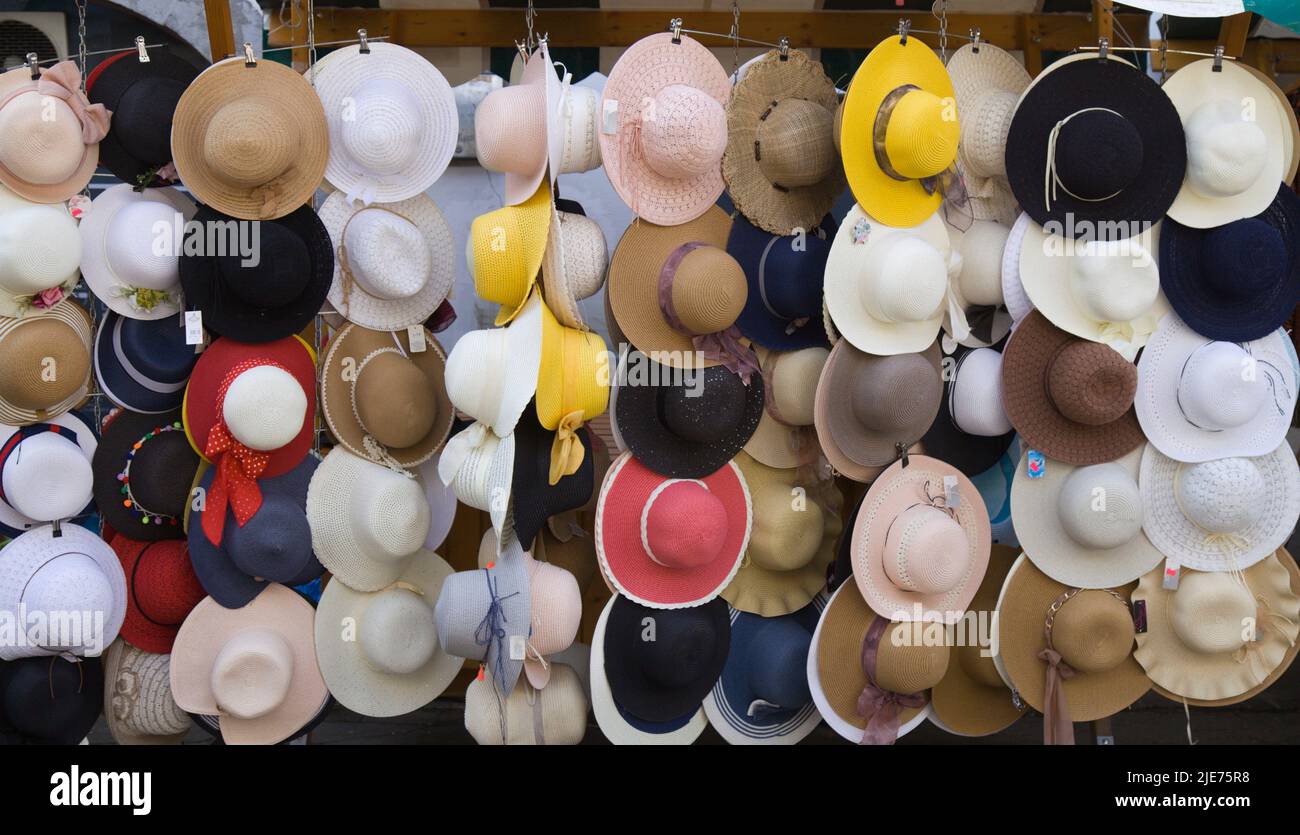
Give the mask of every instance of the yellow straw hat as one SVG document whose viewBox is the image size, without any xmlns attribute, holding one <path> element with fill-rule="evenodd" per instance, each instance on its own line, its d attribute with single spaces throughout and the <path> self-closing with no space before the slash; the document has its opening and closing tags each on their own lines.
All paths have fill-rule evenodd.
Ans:
<svg viewBox="0 0 1300 835">
<path fill-rule="evenodd" d="M 538 276 L 545 252 L 553 207 L 548 183 L 543 182 L 532 196 L 518 205 L 506 206 L 479 216 L 472 221 L 467 248 L 467 261 L 474 280 L 476 293 L 485 300 L 502 305 L 495 319 L 496 326 L 502 326 L 513 320 L 522 309 Z"/>
<path fill-rule="evenodd" d="M 914 227 L 938 209 L 944 196 L 937 179 L 955 163 L 960 133 L 953 84 L 938 56 L 924 43 L 914 37 L 904 41 L 893 34 L 872 49 L 856 73 L 844 101 L 840 145 L 847 179 L 856 201 L 869 214 L 890 227 Z"/>
<path fill-rule="evenodd" d="M 557 432 L 553 443 L 549 483 L 555 485 L 561 477 L 575 473 L 582 463 L 584 449 L 575 432 L 587 421 L 603 413 L 607 409 L 609 390 L 609 355 L 603 340 L 597 333 L 562 326 L 547 306 L 542 305 L 542 336 L 541 359 L 536 395 L 536 409 L 539 421 L 545 429 Z"/>
</svg>

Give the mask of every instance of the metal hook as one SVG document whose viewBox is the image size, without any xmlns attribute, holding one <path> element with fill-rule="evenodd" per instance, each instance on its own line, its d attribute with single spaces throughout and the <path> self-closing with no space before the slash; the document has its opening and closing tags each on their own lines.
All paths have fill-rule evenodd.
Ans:
<svg viewBox="0 0 1300 835">
<path fill-rule="evenodd" d="M 368 36 L 367 29 L 361 28 L 357 30 L 359 42 L 359 50 L 360 54 L 370 54 L 371 50 L 368 41 Z"/>
<path fill-rule="evenodd" d="M 789 37 L 781 37 L 778 42 L 779 61 L 787 61 L 789 57 Z"/>
<path fill-rule="evenodd" d="M 1221 72 L 1225 51 L 1224 45 L 1216 45 L 1214 52 L 1214 55 L 1212 69 L 1213 72 Z"/>
<path fill-rule="evenodd" d="M 516 48 L 523 63 L 526 64 L 530 56 L 528 47 L 525 41 L 516 40 L 515 42 Z"/>
<path fill-rule="evenodd" d="M 1109 48 L 1109 39 L 1106 37 L 1101 37 L 1098 41 L 1098 58 L 1103 61 L 1107 60 Z"/>
<path fill-rule="evenodd" d="M 253 52 L 253 48 L 251 42 L 244 42 L 243 46 L 245 67 L 255 67 L 257 62 Z"/>
<path fill-rule="evenodd" d="M 981 29 L 978 27 L 974 27 L 969 30 L 971 40 L 972 52 L 978 54 L 980 50 L 981 40 Z"/>
<path fill-rule="evenodd" d="M 897 31 L 900 37 L 900 45 L 906 45 L 909 31 L 911 26 L 911 21 L 908 19 L 899 19 L 898 27 Z"/>
<path fill-rule="evenodd" d="M 670 20 L 670 30 L 672 34 L 672 43 L 677 44 L 681 44 L 681 31 L 683 22 L 681 18 L 674 18 Z"/>
<path fill-rule="evenodd" d="M 31 72 L 31 80 L 39 80 L 40 76 L 40 72 L 37 54 L 33 52 L 26 55 L 26 62 Z"/>
<path fill-rule="evenodd" d="M 54 520 L 52 523 L 52 537 L 59 538 L 63 536 L 60 520 Z"/>
<path fill-rule="evenodd" d="M 138 60 L 141 63 L 149 63 L 151 59 L 147 53 L 145 37 L 141 36 L 136 36 L 134 42 L 137 50 Z"/>
</svg>

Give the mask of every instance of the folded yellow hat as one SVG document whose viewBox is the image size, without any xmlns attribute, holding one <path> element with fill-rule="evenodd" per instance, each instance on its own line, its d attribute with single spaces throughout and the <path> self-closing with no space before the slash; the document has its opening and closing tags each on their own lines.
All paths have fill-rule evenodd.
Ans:
<svg viewBox="0 0 1300 835">
<path fill-rule="evenodd" d="M 551 311 L 542 305 L 542 352 L 536 396 L 536 411 L 542 427 L 557 433 L 552 448 L 549 484 L 556 484 L 561 477 L 575 473 L 583 462 L 584 448 L 575 432 L 587 421 L 603 413 L 607 409 L 609 389 L 609 357 L 605 343 L 597 333 L 562 326 Z"/>
<path fill-rule="evenodd" d="M 553 207 L 548 184 L 544 180 L 532 197 L 517 205 L 509 206 L 478 216 L 472 221 L 467 255 L 477 294 L 484 299 L 502 305 L 494 323 L 500 327 L 511 321 L 522 309 L 538 276 L 545 251 Z"/>
</svg>

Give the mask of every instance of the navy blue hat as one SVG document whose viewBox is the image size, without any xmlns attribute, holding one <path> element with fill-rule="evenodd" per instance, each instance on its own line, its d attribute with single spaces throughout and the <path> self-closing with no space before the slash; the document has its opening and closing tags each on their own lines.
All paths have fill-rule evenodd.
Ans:
<svg viewBox="0 0 1300 835">
<path fill-rule="evenodd" d="M 0 664 L 0 738 L 38 744 L 76 745 L 87 735 L 103 711 L 104 685 L 102 661 L 98 657 L 67 660 L 58 656 L 19 659 Z"/>
<path fill-rule="evenodd" d="M 257 480 L 263 499 L 260 508 L 242 527 L 235 521 L 233 509 L 228 509 L 221 546 L 213 545 L 203 530 L 200 511 L 191 516 L 188 523 L 189 552 L 195 573 L 206 592 L 224 608 L 240 608 L 253 600 L 269 583 L 276 582 L 292 587 L 307 584 L 325 572 L 313 551 L 311 533 L 305 510 L 308 487 L 319 460 L 309 453 L 298 465 L 283 475 Z M 216 473 L 216 467 L 209 467 L 198 483 L 204 491 L 209 490 Z"/>
<path fill-rule="evenodd" d="M 796 235 L 776 236 L 754 225 L 741 214 L 733 222 L 726 249 L 743 268 L 748 284 L 748 294 L 745 305 L 735 323 L 742 334 L 763 347 L 785 351 L 813 347 L 829 347 L 822 316 L 824 270 L 838 224 L 828 214 L 817 228 Z"/>
<path fill-rule="evenodd" d="M 1188 326 L 1207 339 L 1240 343 L 1264 337 L 1283 325 L 1300 301 L 1300 198 L 1284 183 L 1270 206 L 1259 215 L 1210 229 L 1194 229 L 1167 218 L 1160 229 L 1160 284 L 1172 308 Z"/>
<path fill-rule="evenodd" d="M 155 320 L 129 318 L 109 310 L 101 321 L 96 335 L 94 355 L 95 374 L 101 389 L 114 403 L 133 412 L 159 414 L 177 409 L 182 405 L 185 387 L 198 356 L 193 345 L 185 344 L 185 331 L 181 314 Z"/>
<path fill-rule="evenodd" d="M 821 721 L 808 685 L 807 662 L 813 634 L 827 598 L 820 593 L 806 607 L 787 615 L 769 618 L 730 609 L 731 633 L 729 655 L 720 677 L 703 706 L 711 724 L 731 744 L 795 744 L 808 735 Z"/>
</svg>

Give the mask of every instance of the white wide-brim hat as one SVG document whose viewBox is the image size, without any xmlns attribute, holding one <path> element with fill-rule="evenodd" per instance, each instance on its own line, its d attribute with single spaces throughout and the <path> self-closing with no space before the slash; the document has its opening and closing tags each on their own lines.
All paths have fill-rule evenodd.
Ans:
<svg viewBox="0 0 1300 835">
<path fill-rule="evenodd" d="M 444 173 L 455 149 L 459 131 L 457 107 L 451 87 L 440 71 L 423 56 L 398 44 L 371 41 L 365 54 L 357 44 L 334 50 L 313 67 L 314 86 L 325 111 L 330 151 L 324 175 L 330 184 L 347 195 L 348 201 L 392 203 L 422 195 Z"/>
<path fill-rule="evenodd" d="M 46 204 L 31 202 L 0 185 L 0 316 L 40 315 L 49 311 L 50 305 L 33 304 L 43 291 L 60 290 L 63 297 L 69 296 L 78 283 L 82 247 L 77 224 L 64 204 Z"/>
<path fill-rule="evenodd" d="M 419 709 L 441 695 L 463 666 L 463 659 L 442 652 L 434 626 L 433 609 L 444 580 L 454 572 L 448 563 L 432 551 L 421 551 L 390 586 L 375 592 L 358 592 L 341 583 L 329 583 L 320 597 L 315 619 L 315 643 L 317 660 L 329 691 L 343 706 L 362 715 L 380 717 L 396 716 Z"/>
<path fill-rule="evenodd" d="M 514 528 L 510 522 L 513 507 L 510 501 L 515 453 L 515 437 L 513 433 L 502 437 L 497 435 L 482 422 L 476 422 L 449 439 L 439 459 L 437 475 L 439 479 L 462 504 L 488 513 L 493 530 L 500 537 L 508 527 Z"/>
<path fill-rule="evenodd" d="M 1163 319 L 1140 357 L 1135 409 L 1139 422 L 1150 443 L 1165 455 L 1178 461 L 1199 462 L 1220 458 L 1261 456 L 1271 452 L 1286 438 L 1300 387 L 1300 374 L 1289 337 L 1283 329 L 1244 344 L 1211 341 L 1194 331 L 1172 312 Z"/>
<path fill-rule="evenodd" d="M 1013 328 L 1033 310 L 1034 306 L 1026 292 L 1020 276 L 1020 254 L 1028 227 L 1034 223 L 1027 213 L 1021 213 L 1014 223 L 1004 246 L 1002 268 L 1002 285 L 1004 304 L 1013 321 Z"/>
<path fill-rule="evenodd" d="M 332 307 L 349 320 L 373 330 L 397 330 L 426 321 L 450 293 L 455 276 L 455 250 L 452 233 L 443 214 L 429 196 L 422 194 L 398 202 L 364 206 L 349 204 L 344 194 L 336 191 L 324 200 L 318 212 L 335 249 L 334 276 L 327 296 Z M 351 236 L 345 241 L 350 222 L 361 212 L 376 213 L 376 222 L 355 230 L 364 236 L 360 241 Z M 427 249 L 427 259 L 414 249 L 422 243 Z M 346 241 L 346 261 L 337 254 Z"/>
<path fill-rule="evenodd" d="M 1264 82 L 1232 61 L 1220 62 L 1203 58 L 1176 70 L 1162 85 L 1182 120 L 1187 144 L 1187 168 L 1182 187 L 1166 214 L 1187 227 L 1208 229 L 1260 214 L 1272 203 L 1290 162 L 1284 152 L 1289 125 L 1284 125 L 1273 103 L 1275 96 Z"/>
<path fill-rule="evenodd" d="M 485 424 L 498 435 L 503 437 L 512 433 L 524 410 L 536 392 L 541 359 L 543 314 L 541 296 L 535 291 L 509 327 L 472 331 L 463 335 L 449 353 L 445 376 L 447 393 L 456 409 L 473 419 Z"/>
<path fill-rule="evenodd" d="M 1300 515 L 1300 471 L 1295 454 L 1285 442 L 1264 456 L 1227 458 L 1198 463 L 1181 463 L 1162 454 L 1155 446 L 1147 443 L 1142 461 L 1139 482 L 1145 513 L 1144 530 L 1151 541 L 1163 554 L 1185 566 L 1202 571 L 1241 571 L 1269 556 L 1289 538 Z"/>
<path fill-rule="evenodd" d="M 946 312 L 943 323 L 945 342 L 970 348 L 990 347 L 1000 342 L 1011 330 L 1013 318 L 1005 308 L 1002 273 L 1006 246 L 1012 226 L 996 220 L 976 219 L 964 230 L 945 221 L 956 264 L 950 290 L 956 306 L 965 312 L 967 335 L 959 339 L 951 315 Z"/>
<path fill-rule="evenodd" d="M 76 458 L 81 457 L 88 468 L 97 447 L 96 435 L 82 420 L 68 412 L 43 422 L 59 428 L 57 442 L 38 452 L 34 444 L 28 460 L 23 460 L 19 450 L 26 442 L 21 440 L 0 467 L 0 481 L 5 493 L 0 502 L 0 524 L 20 532 L 57 519 L 65 519 L 80 514 L 91 501 L 91 484 L 88 480 L 81 484 L 83 478 L 90 478 L 91 470 L 82 469 Z M 13 436 L 23 431 L 17 427 L 0 424 L 0 448 L 6 447 Z M 29 515 L 23 510 L 34 510 L 37 515 Z M 15 463 L 13 468 L 6 467 L 11 459 Z M 39 435 L 54 434 L 42 431 Z"/>
<path fill-rule="evenodd" d="M 1116 241 L 1083 242 L 1046 232 L 1042 227 L 1032 222 L 1026 225 L 1019 258 L 1019 278 L 1032 304 L 1055 326 L 1082 339 L 1108 344 L 1132 361 L 1154 332 L 1158 322 L 1172 310 L 1160 287 L 1156 254 L 1158 250 L 1158 225 L 1147 233 Z"/>
<path fill-rule="evenodd" d="M 108 308 L 125 317 L 147 320 L 167 318 L 184 308 L 178 267 L 185 224 L 193 218 L 198 208 L 187 195 L 173 188 L 134 190 L 129 184 L 119 184 L 102 191 L 80 220 L 81 252 L 81 272 L 89 288 Z"/>
<path fill-rule="evenodd" d="M 1159 564 L 1163 556 L 1143 533 L 1144 509 L 1138 480 L 1143 450 L 1141 446 L 1118 460 L 1082 468 L 1046 458 L 1038 476 L 1029 475 L 1027 451 L 1021 455 L 1011 489 L 1012 520 L 1022 549 L 1039 570 L 1056 581 L 1078 588 L 1108 588 L 1128 584 Z"/>
<path fill-rule="evenodd" d="M 913 228 L 901 229 L 887 226 L 866 214 L 859 205 L 854 205 L 838 228 L 826 263 L 824 292 L 827 310 L 839 334 L 862 352 L 883 355 L 923 352 L 936 339 L 949 303 L 950 242 L 946 226 L 937 212 Z"/>
</svg>

